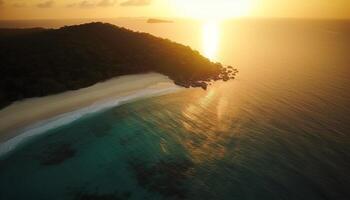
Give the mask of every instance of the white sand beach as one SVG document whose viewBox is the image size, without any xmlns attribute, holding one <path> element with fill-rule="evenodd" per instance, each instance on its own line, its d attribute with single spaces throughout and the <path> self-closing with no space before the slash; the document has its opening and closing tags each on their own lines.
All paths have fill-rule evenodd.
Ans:
<svg viewBox="0 0 350 200">
<path fill-rule="evenodd" d="M 131 75 L 123 76 L 99 83 L 92 86 L 74 91 L 70 91 L 55 95 L 37 98 L 31 98 L 16 102 L 5 108 L 0 111 L 0 146 L 7 146 L 4 143 L 11 140 L 32 128 L 40 126 L 44 121 L 54 121 L 56 116 L 66 117 L 81 110 L 79 117 L 85 113 L 95 112 L 99 110 L 118 105 L 122 102 L 129 101 L 136 98 L 140 98 L 144 96 L 153 96 L 171 92 L 181 89 L 174 84 L 172 80 L 165 76 L 157 73 L 146 73 L 148 74 Z"/>
</svg>

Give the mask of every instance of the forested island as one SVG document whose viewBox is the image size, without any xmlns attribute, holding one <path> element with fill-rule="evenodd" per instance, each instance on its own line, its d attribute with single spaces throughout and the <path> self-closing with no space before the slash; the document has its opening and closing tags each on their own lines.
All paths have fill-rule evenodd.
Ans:
<svg viewBox="0 0 350 200">
<path fill-rule="evenodd" d="M 166 20 L 158 19 L 151 18 L 147 20 L 147 23 L 172 23 L 174 22 L 170 20 Z"/>
<path fill-rule="evenodd" d="M 0 108 L 10 104 L 11 102 L 25 98 L 43 96 L 86 87 L 117 76 L 150 72 L 157 72 L 168 76 L 178 85 L 185 87 L 200 87 L 206 89 L 209 81 L 233 79 L 237 71 L 231 67 L 224 67 L 219 63 L 214 63 L 204 57 L 197 51 L 193 50 L 189 47 L 145 33 L 136 32 L 109 24 L 97 22 L 82 25 L 66 26 L 59 29 L 45 29 L 41 28 L 25 29 L 0 29 Z"/>
</svg>

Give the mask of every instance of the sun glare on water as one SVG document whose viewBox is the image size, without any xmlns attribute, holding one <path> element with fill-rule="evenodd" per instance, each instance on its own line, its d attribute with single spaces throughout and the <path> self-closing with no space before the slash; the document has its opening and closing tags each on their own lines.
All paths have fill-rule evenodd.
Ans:
<svg viewBox="0 0 350 200">
<path fill-rule="evenodd" d="M 213 21 L 208 21 L 203 24 L 203 31 L 202 35 L 203 39 L 203 54 L 208 58 L 211 60 L 216 60 L 217 57 L 217 53 L 219 45 L 220 35 L 219 22 Z"/>
<path fill-rule="evenodd" d="M 203 39 L 202 43 L 203 43 L 202 53 L 208 58 L 214 62 L 217 58 L 217 54 L 220 41 L 220 22 L 226 19 L 242 17 L 248 15 L 252 9 L 251 0 L 171 0 L 175 5 L 176 12 L 179 13 L 186 17 L 203 21 L 202 35 Z"/>
</svg>

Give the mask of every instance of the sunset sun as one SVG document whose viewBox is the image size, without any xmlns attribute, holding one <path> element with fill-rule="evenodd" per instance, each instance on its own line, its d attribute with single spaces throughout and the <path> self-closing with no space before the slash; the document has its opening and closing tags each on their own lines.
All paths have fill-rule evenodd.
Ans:
<svg viewBox="0 0 350 200">
<path fill-rule="evenodd" d="M 174 0 L 175 5 L 178 10 L 183 13 L 186 17 L 198 19 L 209 20 L 218 20 L 230 18 L 241 17 L 248 15 L 251 8 L 251 2 L 248 0 L 219 0 L 215 1 L 209 0 L 195 0 L 191 1 L 185 0 Z"/>
</svg>

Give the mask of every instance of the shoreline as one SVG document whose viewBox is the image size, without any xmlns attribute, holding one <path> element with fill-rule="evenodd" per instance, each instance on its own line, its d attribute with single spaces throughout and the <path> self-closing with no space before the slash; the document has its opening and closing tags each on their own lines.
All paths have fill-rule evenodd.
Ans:
<svg viewBox="0 0 350 200">
<path fill-rule="evenodd" d="M 140 98 L 151 96 L 155 96 L 173 92 L 181 88 L 175 85 L 173 81 L 167 77 L 157 73 L 146 73 L 148 74 L 127 75 L 118 77 L 102 82 L 96 84 L 92 86 L 73 91 L 69 91 L 59 94 L 36 98 L 31 98 L 16 102 L 0 110 L 0 156 L 14 149 L 17 145 L 30 138 L 46 131 L 72 122 L 87 114 L 97 112 Z"/>
</svg>

